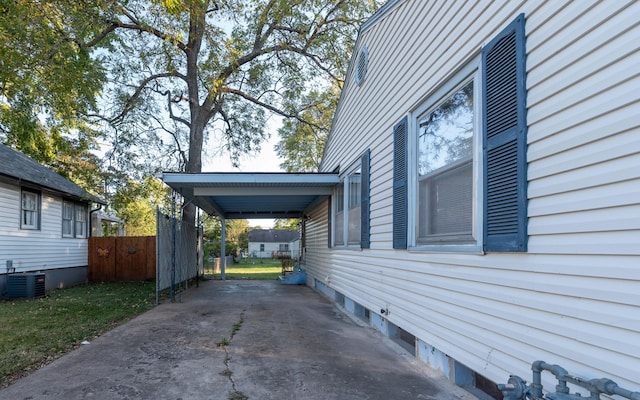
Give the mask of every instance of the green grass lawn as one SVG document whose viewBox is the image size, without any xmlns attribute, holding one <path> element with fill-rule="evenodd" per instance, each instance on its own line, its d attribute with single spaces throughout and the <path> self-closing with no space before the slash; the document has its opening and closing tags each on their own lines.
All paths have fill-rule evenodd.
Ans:
<svg viewBox="0 0 640 400">
<path fill-rule="evenodd" d="M 49 363 L 65 353 L 80 345 L 83 340 L 90 341 L 120 324 L 152 308 L 155 302 L 155 282 L 133 282 L 129 283 L 95 284 L 79 286 L 67 289 L 49 291 L 46 297 L 37 299 L 0 301 L 0 388 L 5 387 L 14 381 L 34 370 Z"/>
<path fill-rule="evenodd" d="M 282 265 L 280 260 L 251 258 L 244 258 L 239 261 L 241 262 L 226 266 L 225 277 L 227 279 L 265 280 L 275 280 L 282 272 Z M 220 279 L 220 273 L 214 273 L 214 279 Z"/>
</svg>

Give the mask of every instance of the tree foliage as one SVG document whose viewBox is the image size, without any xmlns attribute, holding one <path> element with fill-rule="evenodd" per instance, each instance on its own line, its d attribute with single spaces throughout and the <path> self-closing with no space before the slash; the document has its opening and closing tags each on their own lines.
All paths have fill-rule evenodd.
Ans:
<svg viewBox="0 0 640 400">
<path fill-rule="evenodd" d="M 251 229 L 248 220 L 244 219 L 226 220 L 226 235 L 225 240 L 226 244 L 225 249 L 227 255 L 239 255 L 239 252 L 248 248 L 248 233 Z M 204 230 L 204 237 L 208 254 L 212 254 L 219 257 L 221 253 L 221 220 L 216 217 L 207 217 L 203 222 Z"/>
<path fill-rule="evenodd" d="M 324 92 L 314 91 L 310 92 L 304 99 L 304 104 L 302 108 L 302 120 L 289 119 L 284 121 L 282 126 L 278 131 L 280 139 L 275 149 L 279 157 L 284 160 L 280 166 L 288 172 L 317 172 L 319 168 L 334 113 L 336 108 L 340 93 L 338 85 L 334 84 Z"/>
<path fill-rule="evenodd" d="M 102 178 L 98 158 L 89 151 L 97 146 L 96 139 L 100 134 L 84 117 L 96 109 L 96 97 L 107 79 L 99 58 L 91 56 L 91 52 L 80 43 L 98 34 L 99 29 L 85 13 L 90 16 L 100 6 L 96 3 L 84 4 L 67 0 L 15 0 L 0 2 L 0 141 L 19 150 L 90 191 L 99 195 L 102 187 Z"/>
<path fill-rule="evenodd" d="M 298 230 L 298 225 L 300 220 L 296 218 L 292 218 L 294 219 L 275 219 L 273 229 L 280 230 Z"/>
<path fill-rule="evenodd" d="M 152 148 L 156 157 L 172 163 L 174 168 L 191 172 L 200 172 L 202 168 L 202 152 L 206 138 L 212 139 L 212 148 L 229 152 L 233 160 L 237 160 L 240 154 L 258 149 L 265 136 L 267 118 L 271 113 L 315 126 L 314 120 L 306 120 L 299 103 L 313 89 L 319 90 L 327 79 L 339 83 L 349 60 L 343 49 L 351 47 L 359 24 L 371 11 L 372 3 L 353 0 L 230 0 L 217 2 L 204 0 L 151 2 L 130 0 L 114 2 L 103 15 L 103 33 L 112 39 L 109 53 L 105 60 L 112 83 L 104 98 L 113 106 L 101 116 L 119 133 L 113 149 L 125 149 L 144 140 L 145 148 Z"/>
<path fill-rule="evenodd" d="M 128 181 L 126 186 L 120 187 L 113 197 L 111 205 L 116 211 L 116 215 L 125 222 L 125 231 L 128 236 L 152 236 L 156 234 L 156 209 L 158 208 L 166 214 L 170 207 L 170 196 L 169 189 L 160 181 L 154 178 L 148 177 L 141 182 Z"/>
<path fill-rule="evenodd" d="M 86 129 L 82 116 L 96 107 L 96 98 L 106 79 L 99 58 L 91 56 L 91 52 L 80 43 L 97 34 L 99 28 L 93 24 L 91 18 L 84 18 L 83 13 L 92 14 L 91 10 L 99 6 L 64 0 L 13 0 L 0 3 L 0 96 L 2 103 L 0 110 L 0 129 L 4 135 L 18 135 L 31 136 L 36 143 L 43 144 L 38 138 L 43 132 L 36 128 L 42 125 L 55 128 L 55 133 Z"/>
<path fill-rule="evenodd" d="M 89 162 L 98 163 L 88 155 L 103 133 L 109 137 L 110 146 L 101 163 L 108 195 L 112 195 L 130 179 L 140 182 L 160 169 L 201 172 L 204 155 L 225 150 L 235 162 L 240 155 L 257 150 L 265 137 L 268 118 L 274 114 L 285 118 L 284 136 L 303 134 L 313 138 L 312 151 L 304 153 L 302 146 L 283 147 L 284 154 L 299 154 L 298 159 L 310 158 L 308 165 L 288 165 L 286 169 L 316 169 L 330 118 L 359 26 L 378 6 L 375 0 L 125 0 L 82 2 L 71 0 L 15 0 L 0 3 L 0 130 L 6 142 L 51 164 L 62 163 L 69 168 L 61 154 L 81 159 L 71 176 L 81 171 Z M 196 214 L 192 204 L 185 207 L 184 218 L 192 221 Z"/>
</svg>

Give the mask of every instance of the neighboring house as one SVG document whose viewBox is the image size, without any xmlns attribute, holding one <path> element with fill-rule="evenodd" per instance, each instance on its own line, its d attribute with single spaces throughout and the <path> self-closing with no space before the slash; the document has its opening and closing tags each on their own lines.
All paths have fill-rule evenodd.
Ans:
<svg viewBox="0 0 640 400">
<path fill-rule="evenodd" d="M 538 359 L 561 366 L 574 375 L 589 379 L 607 377 L 629 390 L 640 391 L 640 107 L 640 1 L 479 1 L 391 0 L 361 27 L 321 166 L 321 172 L 338 171 L 342 181 L 329 202 L 308 213 L 306 263 L 308 282 L 382 330 L 405 341 L 417 356 L 462 385 L 506 382 L 511 373 L 531 381 L 531 364 Z M 545 389 L 553 391 L 557 383 L 551 374 L 543 374 Z"/>
<path fill-rule="evenodd" d="M 90 194 L 72 182 L 48 169 L 22 153 L 0 144 L 0 293 L 6 293 L 6 277 L 8 273 L 16 273 L 40 271 L 45 273 L 46 289 L 68 286 L 86 282 L 87 278 L 89 224 L 92 203 L 103 205 L 103 201 Z"/>
<path fill-rule="evenodd" d="M 250 257 L 261 258 L 271 258 L 275 255 L 292 256 L 292 250 L 291 242 L 298 239 L 299 235 L 297 231 L 293 230 L 256 229 L 255 229 L 248 233 L 248 253 Z"/>
</svg>

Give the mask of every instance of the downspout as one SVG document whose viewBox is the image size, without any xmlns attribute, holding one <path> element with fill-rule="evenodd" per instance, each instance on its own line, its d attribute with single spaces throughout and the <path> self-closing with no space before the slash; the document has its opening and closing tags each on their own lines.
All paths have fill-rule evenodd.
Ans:
<svg viewBox="0 0 640 400">
<path fill-rule="evenodd" d="M 93 236 L 92 233 L 92 214 L 102 209 L 102 204 L 98 203 L 98 208 L 91 210 L 90 209 L 89 218 L 89 236 Z"/>
</svg>

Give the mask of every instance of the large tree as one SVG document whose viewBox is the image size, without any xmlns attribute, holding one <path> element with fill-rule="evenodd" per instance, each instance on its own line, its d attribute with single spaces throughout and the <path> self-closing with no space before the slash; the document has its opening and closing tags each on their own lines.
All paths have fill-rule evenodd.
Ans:
<svg viewBox="0 0 640 400">
<path fill-rule="evenodd" d="M 174 167 L 189 172 L 201 172 L 203 147 L 208 136 L 213 136 L 235 161 L 241 153 L 257 149 L 265 136 L 267 119 L 272 114 L 314 125 L 314 120 L 305 120 L 304 110 L 315 105 L 300 103 L 313 97 L 308 93 L 325 89 L 327 80 L 340 83 L 349 58 L 347 49 L 351 48 L 359 25 L 375 6 L 374 2 L 358 0 L 184 0 L 146 1 L 113 1 L 101 13 L 102 32 L 84 44 L 96 44 L 103 38 L 108 39 L 111 47 L 105 57 L 111 82 L 102 100 L 111 106 L 101 115 L 117 133 L 113 154 L 134 144 L 152 152 L 154 158 L 167 157 L 165 162 L 172 160 Z M 194 207 L 185 207 L 185 219 L 194 220 Z"/>
<path fill-rule="evenodd" d="M 340 87 L 359 24 L 378 6 L 375 0 L 125 0 L 81 2 L 74 0 L 16 0 L 0 3 L 0 104 L 0 126 L 6 140 L 21 148 L 57 155 L 62 147 L 77 144 L 80 154 L 91 148 L 99 131 L 111 133 L 111 147 L 103 159 L 107 174 L 126 184 L 124 170 L 136 180 L 161 168 L 197 172 L 202 170 L 203 151 L 227 150 L 234 161 L 241 154 L 258 149 L 265 135 L 268 118 L 275 114 L 295 123 L 295 129 L 304 124 L 321 130 L 324 126 L 310 110 L 327 103 L 322 95 L 332 84 Z M 194 220 L 195 209 L 191 204 L 185 207 L 185 219 Z"/>
<path fill-rule="evenodd" d="M 97 146 L 96 139 L 101 134 L 83 117 L 88 113 L 96 110 L 96 96 L 107 80 L 98 57 L 92 57 L 88 48 L 80 43 L 86 43 L 102 30 L 81 13 L 93 15 L 100 9 L 99 2 L 83 5 L 81 10 L 77 1 L 65 0 L 12 0 L 0 2 L 0 141 L 23 152 L 94 193 L 100 194 L 102 176 L 98 158 L 89 151 Z"/>
</svg>

